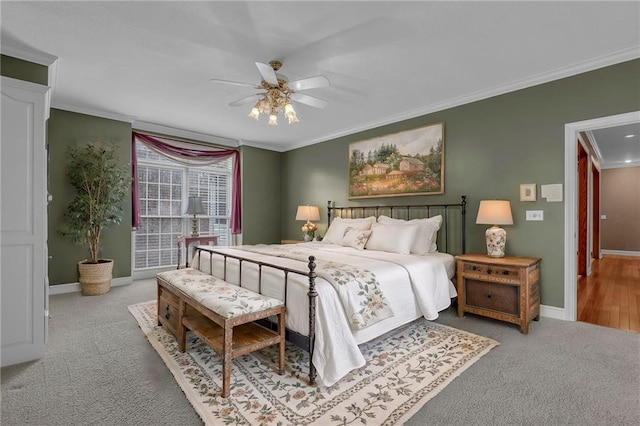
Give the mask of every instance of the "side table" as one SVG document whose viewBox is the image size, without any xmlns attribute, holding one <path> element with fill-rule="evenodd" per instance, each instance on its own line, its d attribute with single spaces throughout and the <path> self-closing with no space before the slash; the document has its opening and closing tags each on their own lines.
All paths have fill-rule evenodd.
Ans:
<svg viewBox="0 0 640 426">
<path fill-rule="evenodd" d="M 458 316 L 462 317 L 467 312 L 508 322 L 518 325 L 523 335 L 528 333 L 530 320 L 539 320 L 540 312 L 540 292 L 539 287 L 541 258 L 507 256 L 500 258 L 495 258 L 482 254 L 465 254 L 456 256 L 457 266 Z"/>
<path fill-rule="evenodd" d="M 191 244 L 197 242 L 201 245 L 217 245 L 218 236 L 209 235 L 189 236 L 181 236 L 183 235 L 177 237 L 178 253 L 178 262 L 177 269 L 180 269 L 181 261 L 182 246 L 186 247 L 185 248 L 185 267 L 189 267 L 189 249 Z"/>
</svg>

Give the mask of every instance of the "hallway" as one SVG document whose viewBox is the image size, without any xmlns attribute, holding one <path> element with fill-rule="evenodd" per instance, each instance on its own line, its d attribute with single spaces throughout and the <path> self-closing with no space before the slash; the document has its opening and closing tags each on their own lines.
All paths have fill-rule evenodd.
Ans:
<svg viewBox="0 0 640 426">
<path fill-rule="evenodd" d="M 580 321 L 628 331 L 640 333 L 640 257 L 615 255 L 607 254 L 601 259 L 593 261 L 591 276 L 587 277 L 579 276 L 577 285 L 578 315 L 577 320 Z"/>
</svg>

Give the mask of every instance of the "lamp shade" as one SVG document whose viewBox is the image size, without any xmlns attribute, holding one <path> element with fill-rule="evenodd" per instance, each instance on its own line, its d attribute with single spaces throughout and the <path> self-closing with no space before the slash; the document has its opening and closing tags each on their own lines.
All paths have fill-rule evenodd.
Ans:
<svg viewBox="0 0 640 426">
<path fill-rule="evenodd" d="M 481 200 L 476 221 L 477 224 L 502 225 L 513 225 L 513 220 L 509 201 L 505 200 Z"/>
<path fill-rule="evenodd" d="M 295 220 L 315 221 L 320 220 L 320 215 L 318 206 L 300 205 L 302 206 L 298 206 Z"/>
<path fill-rule="evenodd" d="M 189 196 L 188 200 L 188 204 L 186 209 L 185 214 L 193 215 L 200 214 L 205 214 L 206 212 L 203 203 L 202 204 L 203 197 L 193 196 Z"/>
</svg>

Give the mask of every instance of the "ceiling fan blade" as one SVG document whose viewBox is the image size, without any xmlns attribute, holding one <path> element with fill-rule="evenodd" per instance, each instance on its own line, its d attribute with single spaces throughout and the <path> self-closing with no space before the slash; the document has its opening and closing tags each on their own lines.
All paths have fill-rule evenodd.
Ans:
<svg viewBox="0 0 640 426">
<path fill-rule="evenodd" d="M 269 65 L 263 63 L 255 62 L 256 65 L 259 71 L 262 76 L 263 80 L 273 85 L 278 85 L 278 82 L 276 74 L 273 68 Z"/>
<path fill-rule="evenodd" d="M 259 94 L 254 94 L 240 99 L 233 102 L 229 103 L 229 106 L 235 107 L 247 104 L 258 100 L 263 95 Z"/>
<path fill-rule="evenodd" d="M 258 87 L 254 84 L 247 83 L 234 81 L 211 78 L 210 81 L 215 83 L 219 83 L 232 85 L 236 86 L 249 87 L 256 88 Z"/>
<path fill-rule="evenodd" d="M 322 99 L 299 93 L 293 93 L 290 95 L 290 99 L 316 108 L 320 108 L 320 109 L 324 108 L 328 105 L 327 101 Z"/>
<path fill-rule="evenodd" d="M 330 86 L 330 82 L 325 76 L 321 75 L 317 75 L 312 77 L 301 79 L 287 83 L 287 86 L 294 91 L 310 89 L 317 88 L 326 87 Z"/>
</svg>

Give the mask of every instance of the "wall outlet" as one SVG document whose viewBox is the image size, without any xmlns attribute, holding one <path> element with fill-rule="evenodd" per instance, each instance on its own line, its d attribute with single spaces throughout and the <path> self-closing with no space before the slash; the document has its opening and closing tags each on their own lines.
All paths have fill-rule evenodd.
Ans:
<svg viewBox="0 0 640 426">
<path fill-rule="evenodd" d="M 529 221 L 543 221 L 543 210 L 527 210 L 526 213 L 526 220 Z"/>
</svg>

